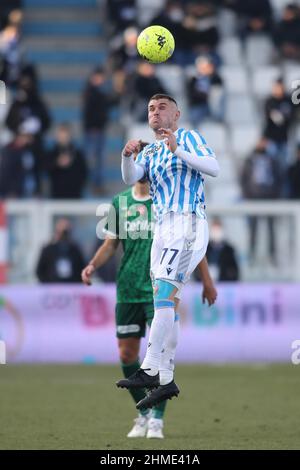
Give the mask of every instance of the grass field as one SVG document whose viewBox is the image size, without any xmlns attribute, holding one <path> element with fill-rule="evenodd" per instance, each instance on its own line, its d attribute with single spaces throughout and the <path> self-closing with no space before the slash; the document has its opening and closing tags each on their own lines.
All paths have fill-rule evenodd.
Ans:
<svg viewBox="0 0 300 470">
<path fill-rule="evenodd" d="M 165 419 L 165 439 L 161 441 L 143 438 L 135 439 L 125 438 L 135 416 L 135 408 L 127 391 L 117 389 L 113 383 L 122 376 L 118 367 L 90 365 L 63 366 L 51 365 L 43 366 L 9 365 L 0 367 L 0 449 L 7 449 L 156 449 L 197 449 L 300 449 L 300 366 L 284 365 L 258 366 L 177 366 L 176 380 L 182 390 L 179 398 L 168 402 Z"/>
</svg>

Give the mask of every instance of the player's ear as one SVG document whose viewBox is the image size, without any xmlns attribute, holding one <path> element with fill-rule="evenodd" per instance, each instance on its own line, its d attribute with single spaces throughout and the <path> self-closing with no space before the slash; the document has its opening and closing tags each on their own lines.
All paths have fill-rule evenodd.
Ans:
<svg viewBox="0 0 300 470">
<path fill-rule="evenodd" d="M 180 117 L 181 114 L 179 110 L 177 110 L 176 113 L 175 117 L 176 121 L 178 121 Z"/>
</svg>

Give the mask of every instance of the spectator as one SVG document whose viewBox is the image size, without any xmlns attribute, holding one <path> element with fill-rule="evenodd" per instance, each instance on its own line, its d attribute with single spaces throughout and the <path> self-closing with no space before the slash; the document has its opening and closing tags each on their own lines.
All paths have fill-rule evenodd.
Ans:
<svg viewBox="0 0 300 470">
<path fill-rule="evenodd" d="M 23 123 L 12 141 L 2 149 L 0 161 L 0 196 L 6 198 L 10 197 L 15 198 L 25 198 L 37 196 L 39 192 L 39 154 L 36 153 L 36 149 L 33 143 L 34 137 L 27 128 L 26 123 Z"/>
<path fill-rule="evenodd" d="M 16 96 L 7 115 L 6 122 L 7 127 L 13 132 L 16 133 L 21 125 L 25 122 L 27 127 L 31 125 L 31 132 L 34 137 L 34 143 L 38 146 L 42 146 L 42 138 L 44 134 L 50 127 L 50 118 L 48 110 L 45 104 L 38 93 L 37 82 L 31 71 L 26 70 L 21 76 Z"/>
<path fill-rule="evenodd" d="M 38 278 L 41 283 L 73 283 L 81 281 L 81 272 L 85 265 L 85 263 L 80 247 L 71 239 L 71 226 L 69 220 L 65 219 L 59 219 L 56 223 L 53 241 L 44 247 L 41 252 L 38 262 L 36 272 Z"/>
<path fill-rule="evenodd" d="M 82 111 L 83 117 L 83 126 L 85 134 L 85 147 L 89 171 L 89 180 L 92 184 L 93 192 L 97 194 L 102 191 L 103 179 L 103 153 L 105 142 L 106 127 L 109 119 L 109 110 L 113 102 L 105 87 L 106 83 L 106 77 L 103 69 L 99 67 L 94 70 L 90 76 L 83 94 L 83 107 Z"/>
<path fill-rule="evenodd" d="M 13 12 L 13 15 L 17 15 L 15 14 L 21 15 L 22 1 L 23 0 L 1 0 L 0 21 L 0 30 L 5 27 L 6 27 L 9 22 L 9 18 L 11 13 Z"/>
<path fill-rule="evenodd" d="M 137 64 L 140 59 L 137 49 L 138 30 L 134 27 L 130 27 L 125 30 L 121 41 L 118 39 L 113 43 L 110 61 L 113 72 L 113 84 L 114 88 L 119 95 L 124 94 L 126 81 L 130 81 L 135 72 Z"/>
<path fill-rule="evenodd" d="M 280 166 L 282 171 L 285 172 L 287 165 L 287 156 L 288 132 L 294 117 L 294 107 L 290 96 L 285 93 L 284 85 L 281 79 L 278 79 L 273 85 L 271 95 L 266 101 L 265 106 L 265 117 L 266 123 L 264 132 L 264 136 L 273 144 L 279 159 Z"/>
<path fill-rule="evenodd" d="M 145 122 L 147 119 L 147 113 L 148 99 L 155 94 L 165 94 L 166 91 L 160 80 L 156 77 L 155 73 L 155 69 L 153 65 L 147 62 L 140 62 L 137 67 L 137 71 L 134 78 L 128 85 L 128 94 L 131 105 L 133 109 L 133 114 L 136 120 L 140 122 Z"/>
<path fill-rule="evenodd" d="M 300 199 L 300 143 L 298 143 L 297 148 L 296 155 L 296 159 L 294 163 L 289 167 L 288 172 L 288 179 L 289 195 L 291 199 Z"/>
<path fill-rule="evenodd" d="M 282 18 L 278 25 L 275 29 L 274 34 L 274 40 L 275 44 L 280 51 L 283 57 L 290 59 L 296 60 L 300 60 L 300 11 L 299 6 L 295 3 L 291 3 L 285 6 Z"/>
<path fill-rule="evenodd" d="M 222 224 L 219 219 L 214 219 L 210 229 L 210 239 L 207 250 L 206 255 L 209 266 L 210 273 L 214 281 L 225 282 L 239 281 L 239 267 L 237 261 L 234 247 L 226 240 Z"/>
<path fill-rule="evenodd" d="M 266 139 L 262 138 L 258 143 L 253 153 L 247 159 L 242 170 L 241 180 L 241 184 L 244 198 L 256 200 L 265 199 L 278 199 L 280 195 L 281 183 L 279 163 L 268 152 L 268 148 Z M 272 262 L 276 265 L 275 250 L 274 216 L 267 216 L 260 219 L 266 219 L 269 230 L 269 252 Z M 250 232 L 250 250 L 251 258 L 254 258 L 257 244 L 256 240 L 258 216 L 249 216 Z"/>
<path fill-rule="evenodd" d="M 216 65 L 219 65 L 220 59 L 216 51 L 219 39 L 219 33 L 218 35 L 216 9 L 212 1 L 205 0 L 201 2 L 197 0 L 189 0 L 186 5 L 185 12 L 185 16 L 182 24 L 183 26 L 183 34 L 185 38 L 186 60 L 185 65 L 192 64 L 198 55 L 201 54 L 209 55 Z"/>
<path fill-rule="evenodd" d="M 190 117 L 192 125 L 197 128 L 204 119 L 211 117 L 221 121 L 224 116 L 224 93 L 222 87 L 222 79 L 216 71 L 213 63 L 209 58 L 199 56 L 196 60 L 196 74 L 190 78 L 187 84 L 187 91 L 190 107 Z"/>
<path fill-rule="evenodd" d="M 175 39 L 176 43 L 176 47 L 171 60 L 175 62 L 179 65 L 186 65 L 186 55 L 189 54 L 189 50 L 187 49 L 184 30 L 182 24 L 185 15 L 183 7 L 181 1 L 177 0 L 167 0 L 166 4 L 159 13 L 159 14 L 152 19 L 150 23 L 152 25 L 160 25 L 168 29 L 173 35 Z"/>
<path fill-rule="evenodd" d="M 108 15 L 109 19 L 109 23 L 113 24 L 113 35 L 122 34 L 125 29 L 130 26 L 136 25 L 136 22 L 138 15 L 136 0 L 107 0 L 106 5 Z"/>
<path fill-rule="evenodd" d="M 21 62 L 20 39 L 20 26 L 22 18 L 21 10 L 14 10 L 9 14 L 8 23 L 0 33 L 0 79 L 5 82 L 9 86 L 16 86 L 20 75 Z"/>
<path fill-rule="evenodd" d="M 137 44 L 138 32 L 137 28 L 133 27 L 129 27 L 124 31 L 121 44 L 120 43 L 113 48 L 111 57 L 112 59 L 112 66 L 114 70 L 124 70 L 124 72 L 129 73 L 134 72 L 139 56 L 137 50 Z"/>
<path fill-rule="evenodd" d="M 222 6 L 232 9 L 238 16 L 238 27 L 241 39 L 245 39 L 250 34 L 264 33 L 265 34 L 271 35 L 272 31 L 272 8 L 269 0 L 222 0 Z"/>
<path fill-rule="evenodd" d="M 56 137 L 56 141 L 53 149 L 47 154 L 45 166 L 49 173 L 51 187 L 50 194 L 53 199 L 76 199 L 81 197 L 87 174 L 87 170 L 84 156 L 80 150 L 75 145 L 72 139 L 70 126 L 67 124 L 62 124 L 57 128 Z"/>
</svg>

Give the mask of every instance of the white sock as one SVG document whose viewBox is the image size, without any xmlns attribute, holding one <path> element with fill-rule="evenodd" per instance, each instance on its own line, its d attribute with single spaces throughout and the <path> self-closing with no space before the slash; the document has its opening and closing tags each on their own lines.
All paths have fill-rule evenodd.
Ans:
<svg viewBox="0 0 300 470">
<path fill-rule="evenodd" d="M 175 320 L 172 330 L 167 338 L 163 352 L 161 358 L 159 368 L 160 384 L 165 385 L 169 383 L 173 380 L 174 376 L 174 367 L 175 367 L 174 363 L 176 348 L 178 343 L 179 329 L 179 320 Z"/>
<path fill-rule="evenodd" d="M 157 374 L 158 372 L 163 346 L 165 342 L 168 335 L 173 328 L 175 315 L 173 306 L 164 308 L 155 309 L 154 317 L 151 326 L 147 350 L 146 355 L 143 362 L 141 366 L 142 369 L 151 369 L 146 371 L 146 373 L 153 376 Z"/>
</svg>

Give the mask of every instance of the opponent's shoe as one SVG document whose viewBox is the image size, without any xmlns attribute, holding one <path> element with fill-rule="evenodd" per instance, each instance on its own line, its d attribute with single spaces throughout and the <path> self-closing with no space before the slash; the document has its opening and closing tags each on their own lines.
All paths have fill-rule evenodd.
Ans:
<svg viewBox="0 0 300 470">
<path fill-rule="evenodd" d="M 161 419 L 154 418 L 150 418 L 148 422 L 148 425 L 147 438 L 154 438 L 163 439 L 164 437 L 162 430 L 163 430 L 163 420 Z"/>
<path fill-rule="evenodd" d="M 148 422 L 149 424 L 151 414 L 149 413 L 148 415 L 142 416 L 144 415 L 139 415 L 138 417 L 134 419 L 134 425 L 130 432 L 127 435 L 128 438 L 130 438 L 145 437 L 148 427 Z"/>
<path fill-rule="evenodd" d="M 171 399 L 175 396 L 177 397 L 180 392 L 174 380 L 169 383 L 165 385 L 161 385 L 150 393 L 144 398 L 137 403 L 136 408 L 138 409 L 151 408 L 161 402 L 167 399 Z"/>
<path fill-rule="evenodd" d="M 159 373 L 154 376 L 149 375 L 140 368 L 133 374 L 129 378 L 122 379 L 116 382 L 117 387 L 129 389 L 132 388 L 145 388 L 150 389 L 155 388 L 159 386 Z M 150 369 L 145 369 L 146 371 Z"/>
</svg>

